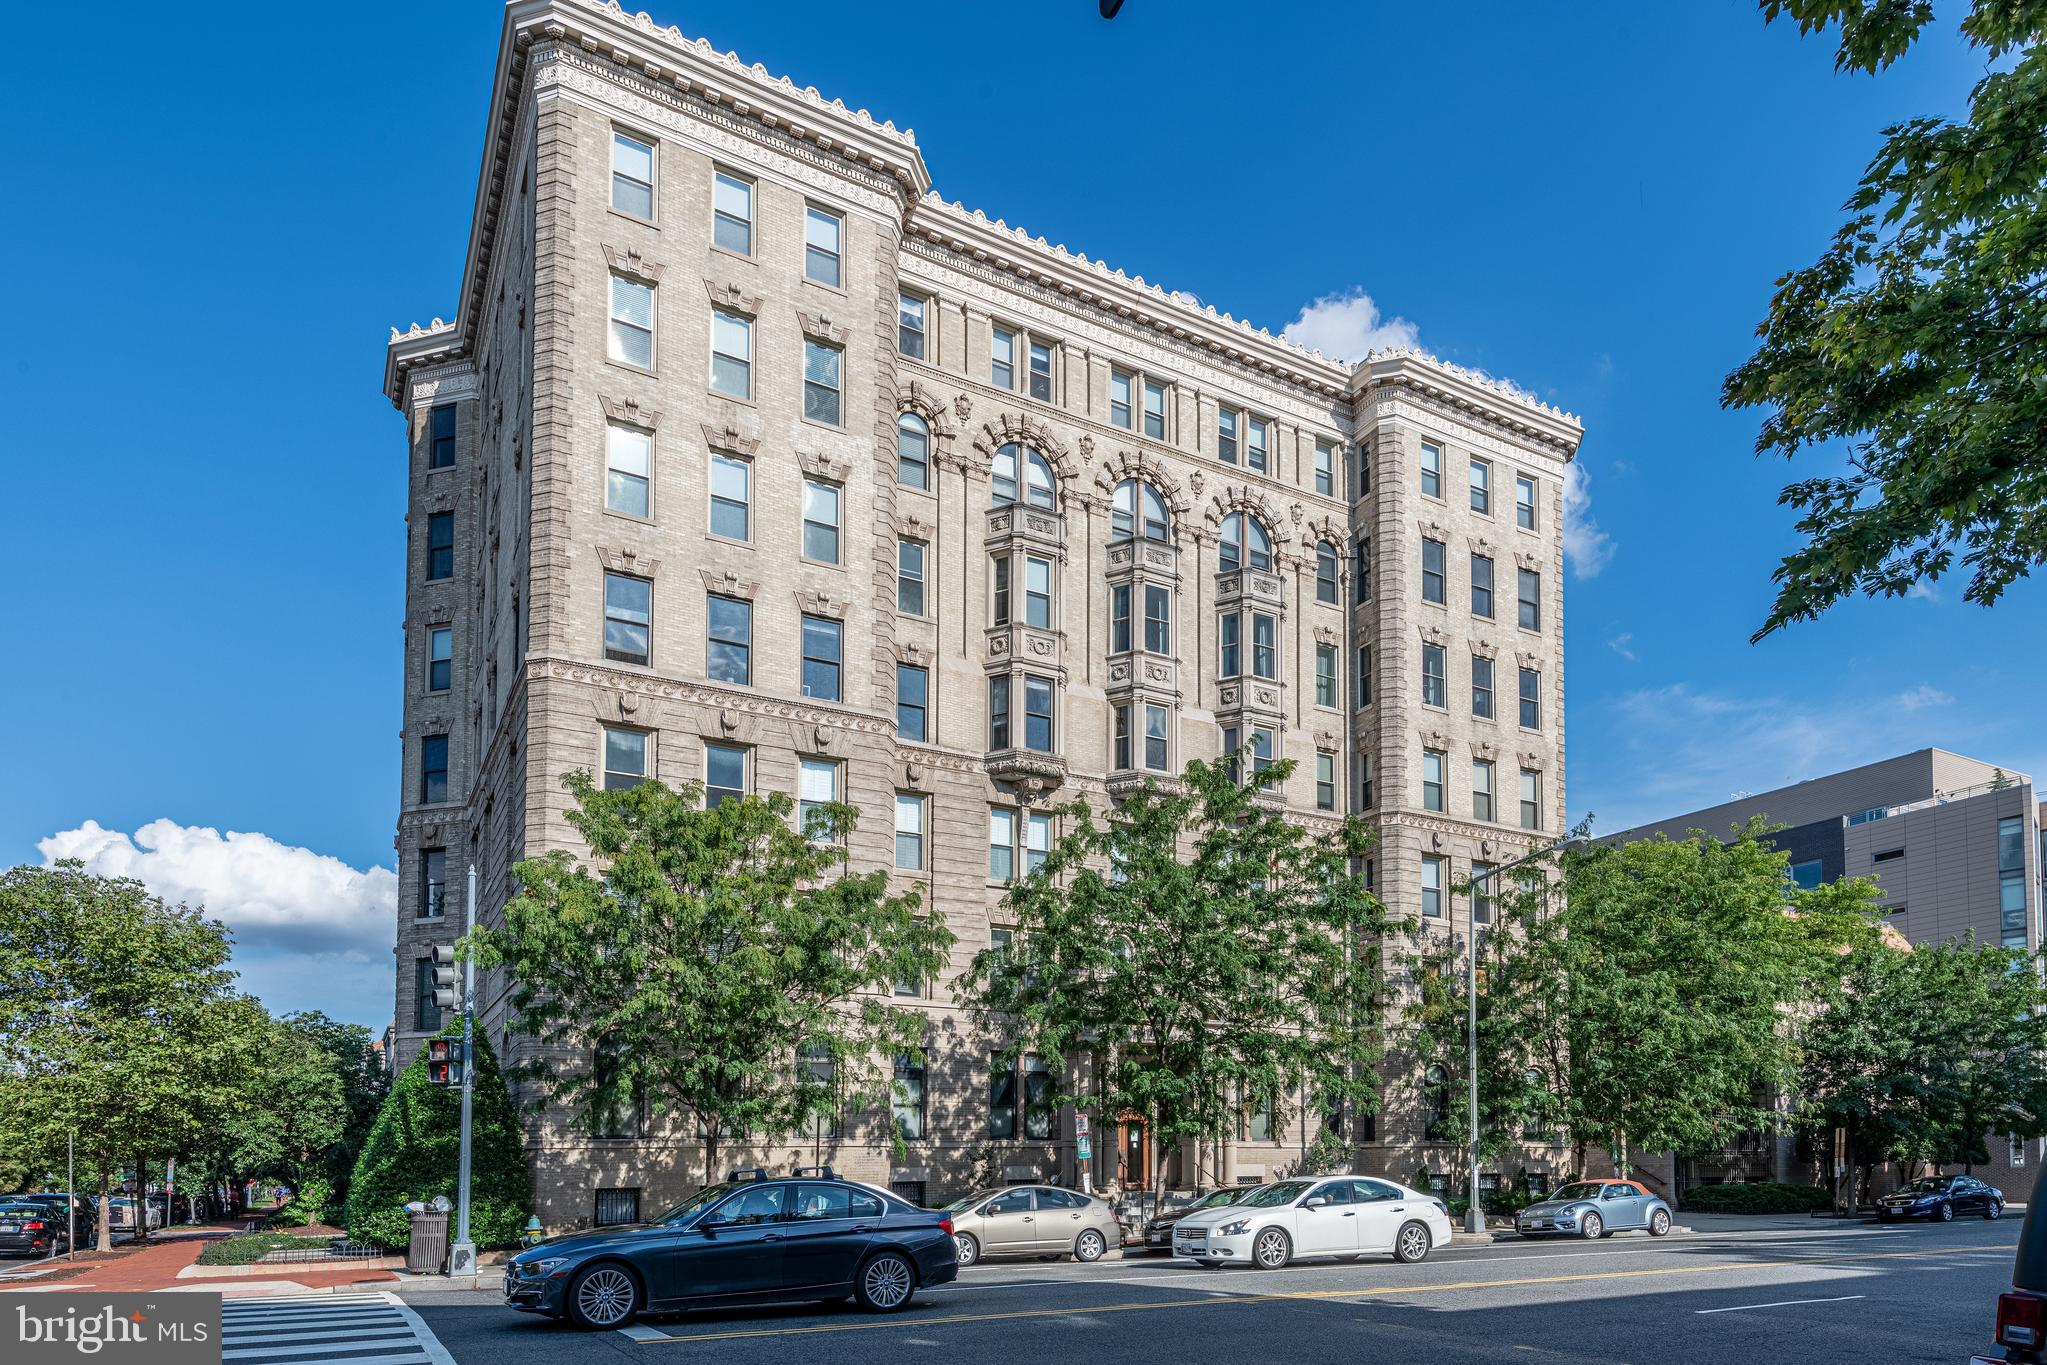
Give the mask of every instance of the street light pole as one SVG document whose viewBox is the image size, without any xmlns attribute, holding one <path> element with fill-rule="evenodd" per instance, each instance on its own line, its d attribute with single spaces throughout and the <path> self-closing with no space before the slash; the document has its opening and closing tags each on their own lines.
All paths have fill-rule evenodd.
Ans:
<svg viewBox="0 0 2047 1365">
<path fill-rule="evenodd" d="M 1465 1217 L 1465 1232 L 1478 1233 L 1484 1230 L 1479 1186 L 1481 1161 L 1480 1146 L 1476 977 L 1479 946 L 1479 926 L 1476 912 L 1483 890 L 1489 890 L 1495 877 L 1504 872 L 1562 851 L 1574 851 L 1585 846 L 1584 837 L 1568 836 L 1509 862 L 1472 873 L 1469 910 L 1470 930 L 1467 948 L 1467 1018 L 1469 1205 Z"/>
<path fill-rule="evenodd" d="M 458 1166 L 457 1217 L 455 1238 L 449 1249 L 450 1275 L 474 1274 L 476 1270 L 476 1250 L 470 1236 L 472 1104 L 475 1068 L 474 1011 L 474 959 L 472 953 L 465 956 L 462 1006 L 463 1018 Z M 475 926 L 477 872 L 473 863 L 468 867 L 465 936 L 472 934 Z"/>
</svg>

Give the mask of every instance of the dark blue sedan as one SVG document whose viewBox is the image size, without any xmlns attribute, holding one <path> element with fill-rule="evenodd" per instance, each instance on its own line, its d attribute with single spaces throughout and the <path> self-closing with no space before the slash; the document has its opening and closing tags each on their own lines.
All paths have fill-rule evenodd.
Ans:
<svg viewBox="0 0 2047 1365">
<path fill-rule="evenodd" d="M 788 1178 L 738 1172 L 647 1223 L 554 1237 L 516 1254 L 506 1265 L 505 1302 L 516 1309 L 559 1317 L 586 1329 L 619 1329 L 643 1312 L 809 1300 L 830 1303 L 853 1299 L 870 1312 L 891 1312 L 907 1306 L 917 1289 L 951 1281 L 958 1275 L 952 1223 L 942 1212 L 920 1209 L 879 1188 L 841 1179 L 826 1168 Z"/>
</svg>

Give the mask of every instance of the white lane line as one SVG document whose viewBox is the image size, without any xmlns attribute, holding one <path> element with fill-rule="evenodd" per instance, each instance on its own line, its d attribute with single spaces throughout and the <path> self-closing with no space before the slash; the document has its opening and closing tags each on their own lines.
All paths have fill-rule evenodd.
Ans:
<svg viewBox="0 0 2047 1365">
<path fill-rule="evenodd" d="M 1826 1298 L 1814 1298 L 1774 1302 L 1700 1310 L 1694 1310 L 1696 1314 L 1701 1315 L 1774 1308 L 1780 1307 L 1851 1301 L 1865 1299 L 1866 1295 L 1855 1295 Z"/>
</svg>

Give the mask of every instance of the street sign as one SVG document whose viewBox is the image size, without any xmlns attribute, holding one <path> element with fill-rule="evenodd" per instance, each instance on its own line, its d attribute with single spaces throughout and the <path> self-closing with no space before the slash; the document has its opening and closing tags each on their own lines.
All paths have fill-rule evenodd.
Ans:
<svg viewBox="0 0 2047 1365">
<path fill-rule="evenodd" d="M 1091 1139 L 1083 1133 L 1077 1140 L 1077 1157 L 1079 1161 L 1084 1162 L 1091 1160 Z"/>
<path fill-rule="evenodd" d="M 1090 1118 L 1084 1114 L 1075 1114 L 1075 1133 L 1077 1138 L 1085 1140 L 1090 1136 L 1091 1131 Z"/>
</svg>

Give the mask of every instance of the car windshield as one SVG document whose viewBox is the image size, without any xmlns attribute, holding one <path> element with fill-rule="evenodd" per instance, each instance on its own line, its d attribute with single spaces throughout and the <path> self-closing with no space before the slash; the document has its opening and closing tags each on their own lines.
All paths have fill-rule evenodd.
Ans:
<svg viewBox="0 0 2047 1365">
<path fill-rule="evenodd" d="M 1930 1176 L 1920 1178 L 1910 1188 L 1916 1193 L 1932 1193 L 1944 1191 L 1948 1187 L 1949 1181 L 1947 1177 L 1939 1177 Z"/>
<path fill-rule="evenodd" d="M 959 1198 L 944 1206 L 942 1211 L 949 1212 L 957 1212 L 965 1210 L 992 1196 L 1000 1191 L 992 1191 L 984 1190 Z"/>
<path fill-rule="evenodd" d="M 1202 1198 L 1189 1207 L 1188 1212 L 1236 1204 L 1247 1191 L 1241 1187 L 1237 1189 L 1219 1189 Z"/>
<path fill-rule="evenodd" d="M 657 1223 L 673 1223 L 680 1222 L 696 1214 L 727 1195 L 744 1182 L 725 1182 L 705 1188 L 689 1199 L 673 1207 L 652 1220 Z"/>
<path fill-rule="evenodd" d="M 1268 1208 L 1288 1204 L 1308 1190 L 1312 1182 L 1292 1180 L 1258 1187 L 1240 1201 L 1241 1206 L 1249 1208 Z"/>
<path fill-rule="evenodd" d="M 1587 1181 L 1568 1184 L 1558 1189 L 1551 1199 L 1558 1201 L 1573 1201 L 1600 1198 L 1605 1188 L 1601 1183 Z"/>
</svg>

